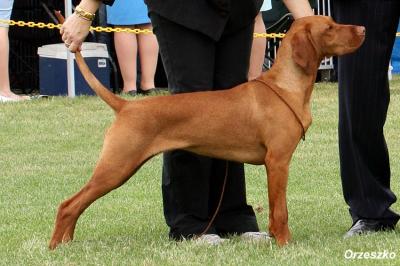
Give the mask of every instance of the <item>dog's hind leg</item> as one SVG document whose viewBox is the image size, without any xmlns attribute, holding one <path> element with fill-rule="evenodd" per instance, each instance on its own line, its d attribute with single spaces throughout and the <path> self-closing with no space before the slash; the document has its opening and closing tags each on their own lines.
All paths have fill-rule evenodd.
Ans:
<svg viewBox="0 0 400 266">
<path fill-rule="evenodd" d="M 268 178 L 269 215 L 269 231 L 272 236 L 274 236 L 279 246 L 286 245 L 290 239 L 290 233 L 288 225 L 288 213 L 286 199 L 286 193 L 290 158 L 288 160 L 285 156 L 274 154 L 269 150 L 265 160 Z"/>
<path fill-rule="evenodd" d="M 112 190 L 117 188 L 123 184 L 138 170 L 142 163 L 150 157 L 150 154 L 146 154 L 146 145 L 143 138 L 138 140 L 139 136 L 128 136 L 124 134 L 125 130 L 119 127 L 110 129 L 106 136 L 101 156 L 99 161 L 90 180 L 80 191 L 60 205 L 58 211 L 56 218 L 54 231 L 49 245 L 50 249 L 54 249 L 58 244 L 72 240 L 76 223 L 79 217 L 89 205 Z"/>
</svg>

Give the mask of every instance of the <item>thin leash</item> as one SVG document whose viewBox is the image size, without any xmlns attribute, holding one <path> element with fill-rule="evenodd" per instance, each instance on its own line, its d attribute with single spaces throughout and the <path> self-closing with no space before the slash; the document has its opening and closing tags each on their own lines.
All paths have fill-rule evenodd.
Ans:
<svg viewBox="0 0 400 266">
<path fill-rule="evenodd" d="M 225 191 L 227 181 L 228 171 L 229 162 L 227 160 L 226 163 L 225 175 L 222 187 L 220 198 L 216 209 L 213 215 L 205 229 L 198 235 L 195 236 L 194 239 L 200 238 L 202 236 L 209 230 L 213 223 L 218 213 L 222 203 L 223 198 Z"/>
<path fill-rule="evenodd" d="M 305 133 L 306 131 L 302 122 L 299 116 L 292 107 L 284 98 L 282 95 L 280 95 L 278 91 L 265 81 L 261 79 L 257 78 L 253 80 L 262 83 L 271 90 L 280 98 L 282 102 L 284 102 L 294 115 L 296 119 L 301 126 L 302 130 L 302 140 L 305 141 Z"/>
</svg>

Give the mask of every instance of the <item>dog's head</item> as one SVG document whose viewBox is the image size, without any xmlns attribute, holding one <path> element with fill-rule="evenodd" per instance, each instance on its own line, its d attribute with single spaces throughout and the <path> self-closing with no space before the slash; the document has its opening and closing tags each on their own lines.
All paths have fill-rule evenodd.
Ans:
<svg viewBox="0 0 400 266">
<path fill-rule="evenodd" d="M 332 18 L 325 16 L 309 16 L 296 20 L 287 35 L 291 34 L 290 41 L 292 49 L 292 54 L 294 61 L 304 69 L 313 69 L 315 64 L 319 65 L 322 58 L 336 55 L 338 56 L 353 52 L 360 47 L 364 40 L 365 36 L 365 30 L 364 26 L 346 25 L 335 23 Z"/>
</svg>

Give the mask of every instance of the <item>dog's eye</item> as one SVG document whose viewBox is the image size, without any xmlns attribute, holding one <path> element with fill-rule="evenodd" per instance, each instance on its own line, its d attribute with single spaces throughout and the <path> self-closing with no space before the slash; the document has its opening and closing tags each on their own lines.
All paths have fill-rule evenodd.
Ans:
<svg viewBox="0 0 400 266">
<path fill-rule="evenodd" d="M 332 27 L 334 26 L 330 25 L 328 26 L 328 30 L 330 30 L 334 28 Z"/>
</svg>

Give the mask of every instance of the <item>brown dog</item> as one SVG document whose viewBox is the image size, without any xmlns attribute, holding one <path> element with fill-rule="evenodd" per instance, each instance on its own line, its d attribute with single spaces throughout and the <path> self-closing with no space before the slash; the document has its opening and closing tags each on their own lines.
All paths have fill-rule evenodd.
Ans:
<svg viewBox="0 0 400 266">
<path fill-rule="evenodd" d="M 363 42 L 365 35 L 365 27 L 336 24 L 331 18 L 322 16 L 312 16 L 296 20 L 281 44 L 275 63 L 271 69 L 256 80 L 245 83 L 228 90 L 207 92 L 188 93 L 168 96 L 151 97 L 133 101 L 127 101 L 113 94 L 103 87 L 90 71 L 79 52 L 76 56 L 76 60 L 85 78 L 94 90 L 116 113 L 116 119 L 106 134 L 100 159 L 89 182 L 76 194 L 61 204 L 59 208 L 49 248 L 54 249 L 58 244 L 72 240 L 76 223 L 79 217 L 89 205 L 112 190 L 122 185 L 151 157 L 162 152 L 175 149 L 182 149 L 206 156 L 259 165 L 264 164 L 267 170 L 269 203 L 269 231 L 280 246 L 285 245 L 290 238 L 286 197 L 289 164 L 293 153 L 299 141 L 311 124 L 310 99 L 319 64 L 325 56 L 341 55 L 355 51 Z"/>
</svg>

